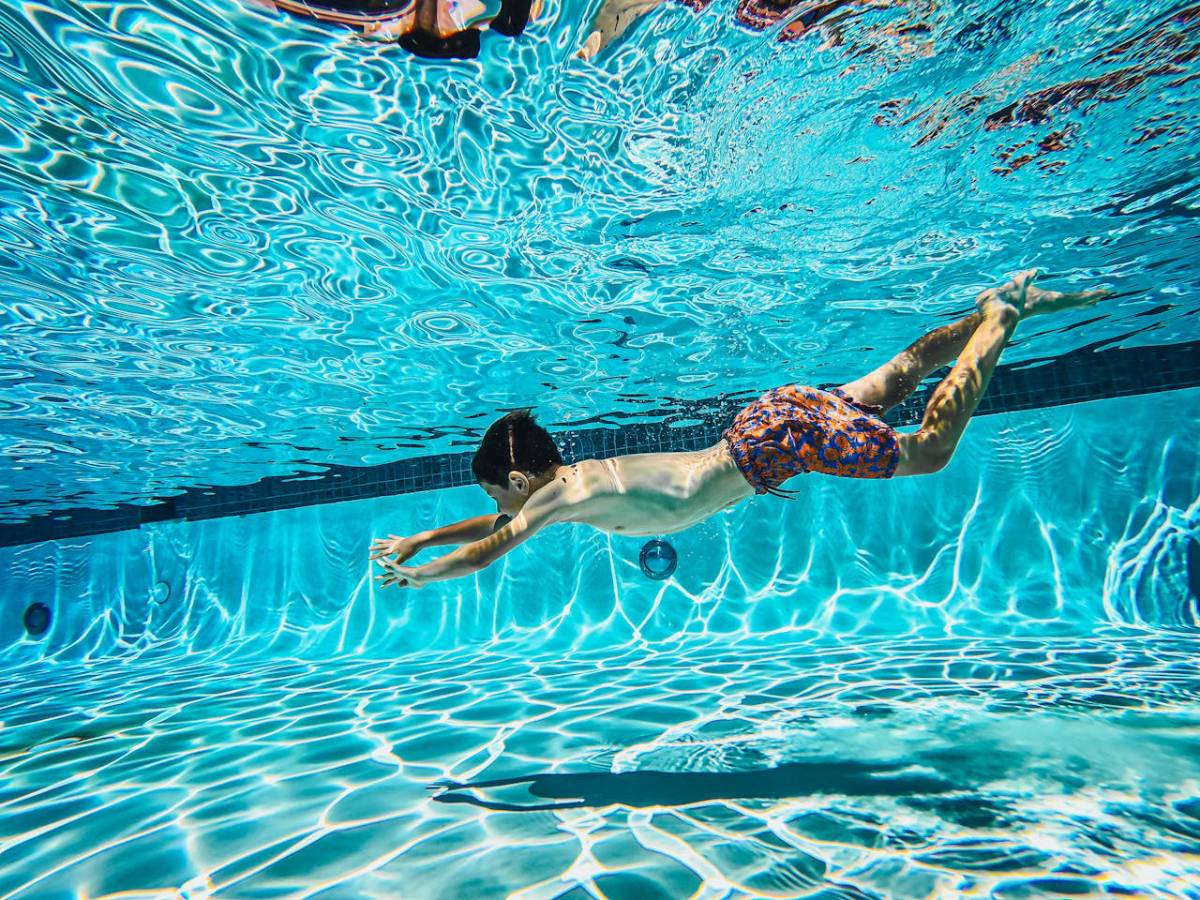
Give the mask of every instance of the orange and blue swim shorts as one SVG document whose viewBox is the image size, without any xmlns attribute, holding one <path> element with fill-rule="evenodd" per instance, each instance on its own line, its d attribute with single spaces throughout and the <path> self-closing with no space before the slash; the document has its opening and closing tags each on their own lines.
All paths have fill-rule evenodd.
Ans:
<svg viewBox="0 0 1200 900">
<path fill-rule="evenodd" d="M 813 472 L 853 478 L 889 478 L 894 475 L 899 459 L 899 446 L 895 431 L 878 417 L 879 409 L 859 404 L 839 389 L 825 390 L 798 385 L 789 385 L 769 391 L 742 410 L 723 434 L 734 460 L 755 492 L 781 495 L 778 486 L 795 474 Z"/>
</svg>

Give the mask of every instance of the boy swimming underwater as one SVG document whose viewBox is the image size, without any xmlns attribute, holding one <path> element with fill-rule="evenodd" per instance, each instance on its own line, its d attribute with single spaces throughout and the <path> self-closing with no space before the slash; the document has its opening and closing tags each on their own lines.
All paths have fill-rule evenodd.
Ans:
<svg viewBox="0 0 1200 900">
<path fill-rule="evenodd" d="M 1022 318 L 1098 302 L 1107 291 L 1059 293 L 1031 286 L 1037 271 L 1029 270 L 977 297 L 978 312 L 927 334 L 877 370 L 831 391 L 792 385 L 771 390 L 741 411 L 716 445 L 696 452 L 639 454 L 565 465 L 550 435 L 526 412 L 510 413 L 489 427 L 472 464 L 478 483 L 495 502 L 499 511 L 415 535 L 374 541 L 370 558 L 383 565 L 382 586 L 417 587 L 478 572 L 547 526 L 560 522 L 574 522 L 625 535 L 656 535 L 682 530 L 756 493 L 783 494 L 778 487 L 791 476 L 809 471 L 854 478 L 885 478 L 933 473 L 947 465 L 985 390 L 1002 351 Z M 919 431 L 900 435 L 878 417 L 910 395 L 927 375 L 953 360 L 957 362 L 929 399 Z M 402 564 L 425 546 L 462 544 L 457 550 L 418 567 Z"/>
</svg>

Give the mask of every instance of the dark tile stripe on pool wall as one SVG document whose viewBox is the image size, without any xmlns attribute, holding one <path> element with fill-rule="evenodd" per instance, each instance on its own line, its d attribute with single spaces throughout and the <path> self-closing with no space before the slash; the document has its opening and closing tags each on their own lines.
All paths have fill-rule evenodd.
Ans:
<svg viewBox="0 0 1200 900">
<path fill-rule="evenodd" d="M 174 520 L 197 520 L 460 486 L 473 483 L 470 452 L 404 459 L 371 467 L 330 466 L 327 473 L 269 477 L 250 485 L 185 489 L 181 494 L 147 506 L 123 504 L 112 510 L 73 509 L 36 516 L 17 524 L 0 524 L 0 547 L 133 529 L 147 523 Z M 1154 347 L 1077 351 L 1043 363 L 1023 363 L 999 367 L 976 414 L 1011 412 L 1092 400 L 1200 386 L 1200 341 Z M 752 397 L 751 393 L 696 402 L 661 423 L 554 431 L 567 462 L 632 453 L 693 450 L 714 444 L 735 413 Z M 918 424 L 930 393 L 945 372 L 936 374 L 907 401 L 889 412 L 885 420 L 897 427 Z"/>
</svg>

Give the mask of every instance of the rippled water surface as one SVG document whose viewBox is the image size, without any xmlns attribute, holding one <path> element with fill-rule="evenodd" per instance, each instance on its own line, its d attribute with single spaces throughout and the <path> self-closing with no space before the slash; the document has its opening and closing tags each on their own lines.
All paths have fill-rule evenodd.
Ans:
<svg viewBox="0 0 1200 900">
<path fill-rule="evenodd" d="M 326 462 L 376 462 L 471 442 L 496 409 L 537 402 L 548 422 L 659 416 L 675 402 L 796 380 L 848 379 L 970 302 L 978 288 L 1021 265 L 1038 264 L 1066 282 L 1113 284 L 1122 295 L 1102 309 L 1030 325 L 1008 358 L 1041 358 L 1103 340 L 1151 344 L 1195 337 L 1195 164 L 1200 8 L 1172 3 L 907 2 L 843 8 L 795 42 L 738 27 L 729 1 L 696 14 L 678 4 L 660 6 L 594 65 L 574 59 L 594 7 L 554 1 L 518 41 L 486 41 L 479 61 L 435 64 L 319 24 L 227 0 L 143 3 L 5 2 L 0 7 L 0 368 L 6 516 L 162 494 L 189 484 L 241 483 Z"/>
</svg>

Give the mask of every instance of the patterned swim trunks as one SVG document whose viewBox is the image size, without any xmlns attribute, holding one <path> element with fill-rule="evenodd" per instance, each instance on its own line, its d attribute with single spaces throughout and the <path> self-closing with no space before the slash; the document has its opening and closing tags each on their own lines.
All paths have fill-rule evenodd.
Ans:
<svg viewBox="0 0 1200 900">
<path fill-rule="evenodd" d="M 894 475 L 899 459 L 898 440 L 895 431 L 878 417 L 879 409 L 859 404 L 839 389 L 825 390 L 798 385 L 789 385 L 769 391 L 741 411 L 723 435 L 740 470 L 756 493 L 784 495 L 777 487 L 792 476 L 806 471 L 855 478 L 889 478 Z"/>
</svg>

